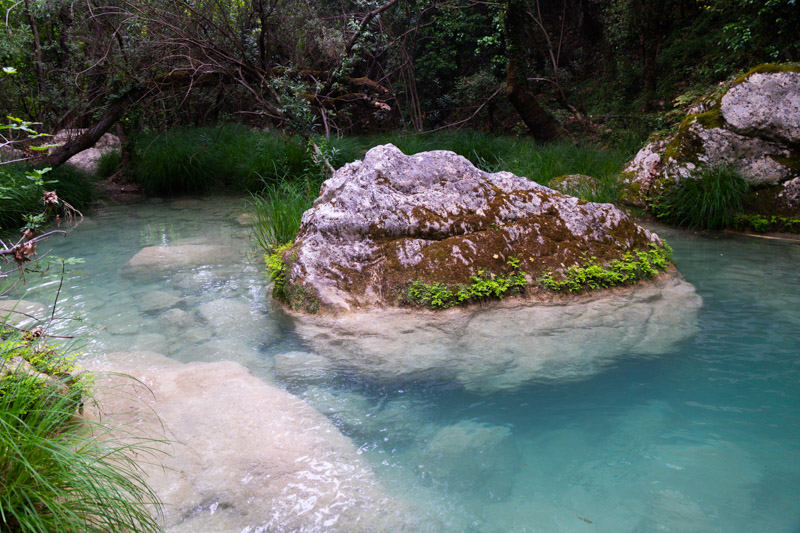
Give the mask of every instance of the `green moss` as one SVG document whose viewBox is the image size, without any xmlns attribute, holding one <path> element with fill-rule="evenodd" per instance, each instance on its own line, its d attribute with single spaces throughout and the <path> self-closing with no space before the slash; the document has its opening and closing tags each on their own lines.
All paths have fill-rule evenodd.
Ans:
<svg viewBox="0 0 800 533">
<path fill-rule="evenodd" d="M 752 230 L 760 233 L 775 232 L 800 233 L 800 218 L 792 218 L 773 215 L 749 214 L 739 214 L 732 221 L 731 226 L 736 229 L 741 230 Z"/>
<path fill-rule="evenodd" d="M 285 259 L 286 252 L 293 246 L 294 242 L 290 242 L 283 245 L 273 248 L 272 253 L 265 255 L 265 262 L 270 280 L 273 281 L 273 296 L 284 301 L 288 301 L 288 296 L 286 290 L 286 278 L 289 266 Z"/>
<path fill-rule="evenodd" d="M 470 284 L 456 287 L 451 287 L 441 282 L 427 283 L 420 281 L 415 281 L 409 284 L 405 289 L 399 300 L 434 309 L 445 309 L 456 305 L 493 299 L 503 299 L 506 295 L 520 293 L 527 284 L 524 273 L 520 269 L 521 261 L 519 257 L 512 257 L 506 262 L 512 271 L 506 275 L 491 273 L 485 270 L 479 270 L 476 275 L 471 276 Z"/>
<path fill-rule="evenodd" d="M 682 162 L 697 162 L 699 153 L 703 151 L 703 144 L 701 140 L 692 130 L 692 125 L 697 124 L 704 129 L 708 129 L 721 128 L 725 126 L 725 122 L 720 111 L 719 106 L 704 113 L 699 113 L 688 115 L 681 123 L 677 133 L 666 149 L 664 155 L 666 160 L 672 159 Z"/>
<path fill-rule="evenodd" d="M 765 65 L 760 65 L 752 69 L 743 75 L 736 78 L 730 86 L 733 87 L 745 82 L 751 76 L 758 73 L 766 74 L 769 73 L 794 72 L 800 72 L 800 65 L 794 64 L 763 64 Z"/>
<path fill-rule="evenodd" d="M 800 173 L 800 157 L 797 153 L 793 153 L 790 157 L 776 156 L 778 155 L 768 154 L 768 156 L 776 162 L 788 168 L 797 173 Z"/>
<path fill-rule="evenodd" d="M 601 265 L 595 256 L 585 259 L 582 263 L 569 267 L 563 275 L 557 278 L 553 271 L 546 271 L 537 280 L 538 284 L 547 290 L 558 291 L 578 292 L 586 290 L 595 290 L 634 283 L 640 280 L 651 278 L 660 271 L 664 271 L 668 268 L 672 252 L 671 248 L 666 244 L 663 248 L 651 245 L 648 250 L 641 250 L 634 252 L 626 252 L 622 258 L 614 260 L 605 265 Z"/>
</svg>

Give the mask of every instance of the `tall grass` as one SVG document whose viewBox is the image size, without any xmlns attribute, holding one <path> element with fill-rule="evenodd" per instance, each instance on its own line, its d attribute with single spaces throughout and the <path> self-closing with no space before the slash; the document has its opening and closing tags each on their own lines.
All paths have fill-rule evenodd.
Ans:
<svg viewBox="0 0 800 533">
<path fill-rule="evenodd" d="M 216 128 L 176 129 L 161 133 L 140 135 L 134 138 L 135 152 L 132 175 L 146 193 L 154 195 L 208 192 L 221 189 L 240 190 L 257 190 L 263 178 L 276 179 L 288 173 L 298 175 L 302 173 L 307 165 L 307 157 L 303 141 L 255 131 L 240 125 L 224 125 Z"/>
<path fill-rule="evenodd" d="M 19 163 L 0 166 L 0 230 L 14 230 L 23 225 L 23 215 L 41 212 L 43 207 L 41 201 L 42 191 L 29 187 L 30 181 L 26 176 L 26 172 L 30 170 L 29 166 Z M 89 176 L 71 166 L 63 165 L 43 175 L 45 180 L 54 182 L 45 185 L 44 190 L 55 190 L 61 198 L 79 210 L 85 209 L 95 197 L 93 184 Z"/>
<path fill-rule="evenodd" d="M 302 139 L 282 137 L 272 133 L 256 131 L 240 125 L 225 125 L 218 128 L 175 129 L 163 133 L 141 135 L 135 138 L 136 153 L 133 175 L 148 194 L 169 194 L 207 192 L 222 188 L 256 192 L 261 188 L 264 180 L 277 183 L 287 177 L 301 177 L 313 163 Z M 579 145 L 566 141 L 540 145 L 528 139 L 468 131 L 451 132 L 443 131 L 426 134 L 385 134 L 331 139 L 330 143 L 336 152 L 330 163 L 336 168 L 362 157 L 369 148 L 391 142 L 408 155 L 431 150 L 449 150 L 465 157 L 482 169 L 491 171 L 506 170 L 546 185 L 554 177 L 567 174 L 587 174 L 602 182 L 615 175 L 633 154 L 633 149 L 618 149 L 604 150 L 590 145 Z"/>
<path fill-rule="evenodd" d="M 27 344 L 12 336 L 1 341 L 0 349 L 0 531 L 19 532 L 153 532 L 160 531 L 157 517 L 160 512 L 160 501 L 142 480 L 142 472 L 137 462 L 155 453 L 150 441 L 120 440 L 119 435 L 100 423 L 83 419 L 78 413 L 86 394 L 85 377 L 77 384 L 71 376 L 57 373 L 46 380 L 17 368 L 12 357 L 22 355 L 33 362 L 37 356 Z M 154 507 L 156 516 L 150 513 Z"/>
<path fill-rule="evenodd" d="M 251 212 L 255 214 L 257 221 L 252 230 L 252 236 L 257 245 L 267 252 L 294 240 L 300 226 L 302 216 L 305 211 L 310 209 L 320 190 L 321 180 L 315 178 L 307 173 L 302 179 L 292 179 L 285 177 L 276 183 L 267 183 L 262 191 L 256 194 L 251 194 L 250 205 Z"/>
<path fill-rule="evenodd" d="M 122 153 L 116 149 L 102 154 L 99 160 L 98 165 L 97 174 L 102 178 L 107 178 L 111 176 L 120 169 L 122 162 Z"/>
<path fill-rule="evenodd" d="M 684 179 L 661 195 L 651 207 L 656 217 L 677 225 L 695 229 L 718 229 L 728 226 L 736 214 L 742 212 L 742 200 L 749 189 L 748 182 L 731 166 L 703 167 L 694 179 Z"/>
</svg>

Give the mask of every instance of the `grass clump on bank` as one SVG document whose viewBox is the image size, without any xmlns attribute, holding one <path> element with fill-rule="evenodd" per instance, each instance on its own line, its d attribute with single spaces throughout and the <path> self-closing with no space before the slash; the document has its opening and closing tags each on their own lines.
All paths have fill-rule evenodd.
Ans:
<svg viewBox="0 0 800 533">
<path fill-rule="evenodd" d="M 676 225 L 693 229 L 720 229 L 729 225 L 736 214 L 742 212 L 742 201 L 749 189 L 749 183 L 731 166 L 702 167 L 695 178 L 684 179 L 657 198 L 650 207 L 657 218 Z"/>
<path fill-rule="evenodd" d="M 672 252 L 671 248 L 666 245 L 662 247 L 651 246 L 648 250 L 642 250 L 635 252 L 626 252 L 623 258 L 614 260 L 604 266 L 599 263 L 596 257 L 587 258 L 583 263 L 569 267 L 559 279 L 550 271 L 544 272 L 537 280 L 540 286 L 548 290 L 557 291 L 577 292 L 585 290 L 594 290 L 629 284 L 655 276 L 658 272 L 667 270 Z"/>
<path fill-rule="evenodd" d="M 176 129 L 161 133 L 140 135 L 134 138 L 135 147 L 132 174 L 136 182 L 150 195 L 169 195 L 189 193 L 207 193 L 219 190 L 253 191 L 257 189 L 262 179 L 272 180 L 285 175 L 301 175 L 305 169 L 307 156 L 302 141 L 282 137 L 269 133 L 255 131 L 244 126 L 231 124 L 215 128 Z"/>
<path fill-rule="evenodd" d="M 74 378 L 72 365 L 49 347 L 0 324 L 0 482 L 0 530 L 16 533 L 75 532 L 161 532 L 157 518 L 150 513 L 153 508 L 160 515 L 160 501 L 142 480 L 141 471 L 134 459 L 141 460 L 152 452 L 146 441 L 122 442 L 104 425 L 81 417 L 83 404 L 90 400 L 91 381 L 85 375 Z"/>
</svg>

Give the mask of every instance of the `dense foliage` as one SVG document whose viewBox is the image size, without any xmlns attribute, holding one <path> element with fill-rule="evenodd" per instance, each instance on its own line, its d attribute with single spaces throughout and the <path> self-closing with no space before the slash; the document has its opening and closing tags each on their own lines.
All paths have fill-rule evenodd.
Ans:
<svg viewBox="0 0 800 533">
<path fill-rule="evenodd" d="M 573 1 L 509 0 L 493 4 L 474 0 L 354 2 L 304 2 L 300 0 L 242 2 L 135 0 L 129 2 L 77 3 L 60 0 L 0 0 L 6 30 L 0 33 L 0 64 L 15 68 L 19 75 L 0 79 L 0 112 L 42 122 L 44 131 L 121 122 L 128 134 L 174 126 L 205 126 L 231 119 L 261 127 L 278 127 L 301 135 L 370 132 L 403 127 L 420 130 L 455 124 L 509 132 L 533 130 L 526 113 L 541 103 L 541 118 L 554 116 L 566 131 L 597 133 L 602 122 L 644 131 L 665 123 L 674 99 L 721 80 L 736 71 L 763 62 L 798 61 L 800 45 L 796 37 L 797 0 L 631 0 Z"/>
</svg>

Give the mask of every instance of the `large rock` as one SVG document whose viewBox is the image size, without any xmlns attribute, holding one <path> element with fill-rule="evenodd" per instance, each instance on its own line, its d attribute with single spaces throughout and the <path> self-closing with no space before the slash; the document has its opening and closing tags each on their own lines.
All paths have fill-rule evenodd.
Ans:
<svg viewBox="0 0 800 533">
<path fill-rule="evenodd" d="M 734 82 L 722 97 L 696 109 L 684 119 L 677 133 L 671 137 L 656 141 L 644 147 L 622 172 L 623 197 L 626 202 L 643 207 L 680 181 L 695 178 L 701 167 L 731 166 L 739 171 L 754 189 L 775 188 L 773 196 L 780 196 L 784 183 L 800 176 L 800 153 L 797 148 L 800 141 L 800 67 L 773 66 L 767 65 L 754 69 Z"/>
<path fill-rule="evenodd" d="M 292 307 L 336 313 L 376 307 L 396 306 L 399 294 L 413 281 L 442 282 L 452 285 L 468 284 L 479 271 L 502 273 L 510 257 L 520 257 L 520 268 L 531 280 L 547 269 L 561 271 L 591 255 L 604 262 L 621 257 L 625 252 L 662 244 L 656 235 L 637 225 L 614 205 L 584 202 L 504 171 L 492 175 L 475 168 L 468 160 L 451 152 L 436 151 L 407 156 L 391 144 L 372 148 L 363 159 L 344 166 L 323 184 L 320 196 L 304 215 L 295 245 L 283 255 L 287 270 L 285 295 Z M 527 292 L 536 297 L 537 291 L 532 288 Z"/>
<path fill-rule="evenodd" d="M 106 132 L 93 146 L 80 152 L 69 159 L 66 163 L 90 174 L 97 174 L 100 160 L 105 154 L 121 150 L 121 142 L 118 136 Z M 46 144 L 60 146 L 76 138 L 85 132 L 85 129 L 70 129 L 60 131 L 52 137 L 46 138 Z"/>
<path fill-rule="evenodd" d="M 548 303 L 509 299 L 476 307 L 438 311 L 390 309 L 336 316 L 295 315 L 296 331 L 316 353 L 325 355 L 332 363 L 331 370 L 357 374 L 378 382 L 392 383 L 416 380 L 453 380 L 472 392 L 487 393 L 513 390 L 535 381 L 568 381 L 588 378 L 621 357 L 657 356 L 668 352 L 697 331 L 697 313 L 703 302 L 692 286 L 674 273 L 642 286 L 625 287 Z"/>
<path fill-rule="evenodd" d="M 165 530 L 171 533 L 205 531 L 239 533 L 243 531 L 307 531 L 344 532 L 416 530 L 418 518 L 406 503 L 386 495 L 367 463 L 357 453 L 355 448 L 325 417 L 299 399 L 252 376 L 246 369 L 233 362 L 180 364 L 153 353 L 107 355 L 105 362 L 92 365 L 96 369 L 108 368 L 131 375 L 140 381 L 111 374 L 98 382 L 98 397 L 104 424 L 123 424 L 125 435 L 137 436 L 142 434 L 169 441 L 163 447 L 168 454 L 140 462 L 149 484 L 165 503 Z"/>
</svg>

